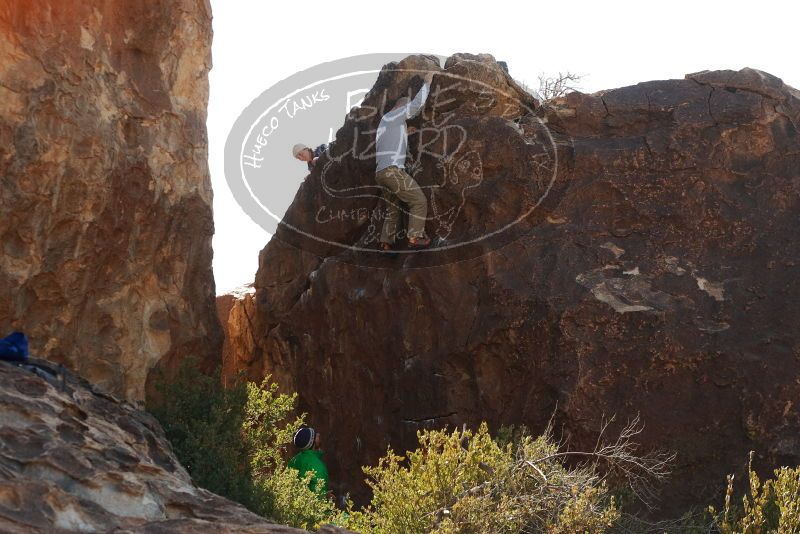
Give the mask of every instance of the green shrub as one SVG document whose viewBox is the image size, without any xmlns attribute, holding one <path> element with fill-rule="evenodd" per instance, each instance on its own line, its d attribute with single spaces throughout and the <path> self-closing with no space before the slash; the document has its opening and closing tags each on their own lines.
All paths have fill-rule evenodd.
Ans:
<svg viewBox="0 0 800 534">
<path fill-rule="evenodd" d="M 591 452 L 560 452 L 549 430 L 535 439 L 523 428 L 503 428 L 494 440 L 483 423 L 477 431 L 427 431 L 418 433 L 419 447 L 402 458 L 390 450 L 375 467 L 364 468 L 374 495 L 370 505 L 361 511 L 348 506 L 348 514 L 340 515 L 330 500 L 321 498 L 308 487 L 312 472 L 302 479 L 285 464 L 285 448 L 304 418 L 289 419 L 295 407 L 296 395 L 282 395 L 268 377 L 260 385 L 242 382 L 227 390 L 220 386 L 219 375 L 203 376 L 191 361 L 185 361 L 174 379 L 157 383 L 162 403 L 152 408 L 179 458 L 198 485 L 245 505 L 254 512 L 284 524 L 310 530 L 332 520 L 355 531 L 380 534 L 449 533 L 601 533 L 616 523 L 620 516 L 618 503 L 608 490 L 605 476 L 617 469 L 630 484 L 631 493 L 638 495 L 648 488 L 647 479 L 664 477 L 668 458 L 660 456 L 636 457 L 632 438 L 640 431 L 635 420 L 609 446 L 598 441 L 598 448 Z M 582 462 L 576 467 L 568 467 L 563 463 L 569 456 Z M 599 461 L 608 463 L 605 475 L 599 475 Z"/>
<path fill-rule="evenodd" d="M 753 453 L 751 451 L 748 465 L 749 485 L 748 492 L 742 497 L 741 506 L 737 506 L 733 500 L 734 484 L 734 476 L 729 474 L 724 507 L 722 513 L 718 513 L 713 507 L 709 507 L 709 511 L 716 516 L 716 526 L 722 534 L 787 534 L 800 532 L 800 467 L 794 468 L 783 467 L 774 471 L 774 478 L 761 482 L 758 476 L 752 468 Z"/>
<path fill-rule="evenodd" d="M 253 478 L 255 501 L 252 511 L 281 523 L 305 529 L 317 528 L 323 523 L 329 522 L 337 512 L 331 500 L 321 498 L 308 487 L 313 474 L 309 472 L 301 479 L 296 470 L 287 467 L 284 460 L 284 446 L 292 441 L 293 435 L 303 423 L 302 417 L 281 426 L 280 425 L 295 408 L 296 394 L 289 396 L 278 393 L 276 384 L 267 385 L 270 377 L 266 377 L 261 386 L 247 383 L 247 401 L 242 429 L 250 463 L 250 468 Z"/>
<path fill-rule="evenodd" d="M 240 435 L 248 393 L 244 383 L 227 390 L 220 386 L 219 375 L 207 376 L 199 372 L 193 359 L 187 359 L 182 364 L 173 380 L 168 381 L 163 376 L 159 377 L 156 387 L 162 400 L 156 406 L 149 406 L 150 411 L 159 421 L 179 460 L 199 486 L 251 507 L 251 482 L 246 446 Z"/>
<path fill-rule="evenodd" d="M 297 471 L 287 468 L 284 459 L 286 445 L 290 443 L 294 432 L 303 424 L 303 417 L 288 419 L 295 407 L 296 395 L 279 394 L 277 384 L 270 384 L 267 376 L 261 385 L 240 380 L 233 388 L 225 389 L 220 385 L 219 370 L 211 376 L 202 375 L 192 358 L 183 362 L 175 377 L 168 381 L 162 376 L 156 384 L 161 402 L 149 408 L 163 427 L 176 455 L 197 485 L 242 504 L 255 513 L 295 527 L 309 529 L 328 521 L 336 511 L 331 501 L 320 498 L 307 487 L 311 474 L 300 480 Z"/>
<path fill-rule="evenodd" d="M 281 465 L 269 476 L 258 479 L 257 492 L 264 496 L 263 502 L 269 502 L 269 507 L 262 510 L 257 509 L 253 511 L 272 519 L 276 522 L 308 530 L 319 528 L 322 524 L 334 522 L 339 513 L 331 499 L 321 498 L 309 488 L 309 481 L 312 476 L 311 472 L 307 473 L 305 479 L 300 479 L 296 470 Z"/>
<path fill-rule="evenodd" d="M 613 498 L 609 497 L 606 485 L 591 466 L 569 470 L 558 460 L 557 447 L 547 434 L 534 439 L 527 435 L 501 446 L 489 434 L 484 423 L 477 431 L 425 431 L 418 433 L 420 447 L 403 458 L 389 450 L 376 467 L 364 468 L 374 495 L 370 506 L 361 511 L 350 510 L 345 526 L 356 531 L 378 533 L 485 533 L 549 532 L 554 533 L 603 532 L 617 520 L 619 514 Z"/>
</svg>

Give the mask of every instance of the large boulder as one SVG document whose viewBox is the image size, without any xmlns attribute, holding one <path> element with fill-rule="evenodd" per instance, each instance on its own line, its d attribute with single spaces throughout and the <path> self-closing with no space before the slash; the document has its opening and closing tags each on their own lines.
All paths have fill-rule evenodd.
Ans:
<svg viewBox="0 0 800 534">
<path fill-rule="evenodd" d="M 206 111 L 210 62 L 211 12 L 205 0 L 104 1 L 46 0 L 10 0 L 0 10 L 0 175 L 2 182 L 0 208 L 0 332 L 20 329 L 29 334 L 34 354 L 66 364 L 107 389 L 134 401 L 144 399 L 148 374 L 157 365 L 169 367 L 189 353 L 203 360 L 218 358 L 222 337 L 214 306 L 215 290 L 211 267 L 212 195 L 207 164 Z"/>
<path fill-rule="evenodd" d="M 676 451 L 673 475 L 663 487 L 662 514 L 676 512 L 719 496 L 725 474 L 744 466 L 749 450 L 755 450 L 758 469 L 800 462 L 800 337 L 795 326 L 800 320 L 800 94 L 772 75 L 753 70 L 705 72 L 590 94 L 574 93 L 541 106 L 506 75 L 490 56 L 457 55 L 441 68 L 433 57 L 417 56 L 385 67 L 361 107 L 350 112 L 330 150 L 304 182 L 277 233 L 260 254 L 253 322 L 257 353 L 237 358 L 234 367 L 256 377 L 271 373 L 284 387 L 300 393 L 300 407 L 325 436 L 332 476 L 340 488 L 364 497 L 360 466 L 373 463 L 390 445 L 399 450 L 414 446 L 416 430 L 433 426 L 526 424 L 537 433 L 551 420 L 572 449 L 593 447 L 603 420 L 615 416 L 612 433 L 639 414 L 646 428 L 638 438 L 643 448 Z M 376 195 L 341 195 L 336 192 L 374 186 L 374 149 L 368 147 L 379 117 L 398 95 L 416 91 L 422 80 L 409 67 L 435 70 L 434 90 L 466 77 L 444 104 L 431 99 L 417 124 L 424 132 L 409 144 L 416 178 L 425 189 L 431 205 L 427 231 L 438 239 L 432 252 L 391 256 L 369 251 L 377 226 L 371 215 L 381 204 Z M 352 215 L 321 224 L 316 214 L 320 205 Z M 441 139 L 441 131 L 450 124 L 466 136 L 463 144 Z M 496 100 L 485 101 L 469 82 L 495 92 Z"/>
</svg>

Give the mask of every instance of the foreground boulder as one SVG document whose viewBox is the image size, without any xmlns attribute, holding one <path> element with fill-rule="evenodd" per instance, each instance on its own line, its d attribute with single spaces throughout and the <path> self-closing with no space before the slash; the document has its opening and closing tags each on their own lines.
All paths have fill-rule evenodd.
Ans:
<svg viewBox="0 0 800 534">
<path fill-rule="evenodd" d="M 302 531 L 272 524 L 232 502 L 195 486 L 173 454 L 160 426 L 153 417 L 105 393 L 69 372 L 51 381 L 7 362 L 0 362 L 0 405 L 3 409 L 0 430 L 0 531 L 8 533 L 53 532 L 189 532 L 285 533 Z M 39 361 L 44 368 L 55 374 L 58 367 Z"/>
<path fill-rule="evenodd" d="M 157 365 L 169 367 L 189 353 L 201 359 L 218 357 L 222 339 L 214 307 L 215 288 L 211 269 L 212 195 L 207 164 L 206 108 L 210 65 L 211 15 L 207 2 L 191 0 L 136 1 L 12 0 L 4 2 L 0 11 L 0 167 L 3 193 L 0 198 L 0 336 L 16 329 L 30 334 L 33 354 L 69 365 L 83 376 L 130 400 L 143 400 L 150 371 Z"/>
<path fill-rule="evenodd" d="M 800 94 L 775 77 L 755 70 L 703 72 L 678 80 L 655 81 L 589 95 L 576 93 L 541 106 L 515 86 L 490 57 L 461 55 L 450 58 L 443 68 L 432 58 L 417 55 L 384 69 L 360 109 L 352 110 L 331 148 L 299 190 L 282 226 L 260 255 L 252 329 L 257 351 L 228 363 L 256 377 L 269 373 L 288 389 L 300 392 L 300 407 L 325 436 L 333 480 L 363 498 L 360 465 L 373 464 L 389 445 L 400 451 L 415 445 L 415 431 L 428 426 L 525 424 L 538 433 L 553 416 L 556 431 L 574 449 L 593 448 L 602 420 L 616 415 L 612 433 L 638 414 L 646 427 L 639 440 L 645 448 L 677 451 L 673 475 L 662 488 L 661 515 L 679 512 L 719 496 L 726 473 L 739 470 L 754 449 L 759 469 L 800 462 L 800 337 L 795 326 L 800 320 Z M 430 99 L 420 123 L 422 140 L 409 143 L 412 159 L 418 160 L 416 177 L 430 198 L 428 233 L 438 239 L 432 253 L 391 256 L 368 251 L 376 220 L 355 216 L 320 225 L 317 206 L 370 214 L 381 205 L 377 196 L 330 194 L 374 185 L 374 157 L 353 157 L 369 151 L 369 131 L 396 97 L 422 83 L 409 69 L 435 69 L 434 88 L 463 73 L 505 96 L 483 106 L 469 87 L 455 91 L 447 105 L 448 123 L 467 135 L 455 154 L 435 133 L 443 123 Z M 423 156 L 417 157 L 420 143 L 429 143 Z M 452 161 L 468 161 L 453 171 Z"/>
</svg>

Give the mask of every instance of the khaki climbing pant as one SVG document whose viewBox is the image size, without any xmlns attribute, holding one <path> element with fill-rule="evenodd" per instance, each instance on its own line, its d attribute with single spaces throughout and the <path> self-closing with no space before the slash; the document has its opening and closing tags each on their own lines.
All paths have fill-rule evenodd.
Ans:
<svg viewBox="0 0 800 534">
<path fill-rule="evenodd" d="M 427 214 L 427 200 L 416 181 L 403 170 L 395 166 L 390 166 L 376 173 L 376 182 L 383 187 L 383 198 L 386 204 L 387 211 L 382 230 L 380 242 L 392 244 L 397 236 L 397 229 L 400 217 L 400 211 L 399 200 L 409 205 L 408 238 L 419 238 L 424 236 L 425 223 Z"/>
</svg>

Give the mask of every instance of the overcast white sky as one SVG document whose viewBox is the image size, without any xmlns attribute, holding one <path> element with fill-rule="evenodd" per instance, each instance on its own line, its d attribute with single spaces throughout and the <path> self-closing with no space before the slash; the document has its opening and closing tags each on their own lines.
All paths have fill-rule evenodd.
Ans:
<svg viewBox="0 0 800 534">
<path fill-rule="evenodd" d="M 710 69 L 738 69 L 747 66 L 767 71 L 800 89 L 800 66 L 798 40 L 799 0 L 743 2 L 729 1 L 673 1 L 533 2 L 496 0 L 467 2 L 405 0 L 401 2 L 331 1 L 276 2 L 265 0 L 211 0 L 214 20 L 213 63 L 208 119 L 210 168 L 214 195 L 214 270 L 218 295 L 254 280 L 259 252 L 270 236 L 243 213 L 229 191 L 223 170 L 223 148 L 232 124 L 247 105 L 270 86 L 298 71 L 319 63 L 357 54 L 413 50 L 447 56 L 456 52 L 489 53 L 508 63 L 512 77 L 535 87 L 538 74 L 569 70 L 584 75 L 581 86 L 585 93 L 658 79 L 681 78 L 687 73 Z"/>
</svg>

